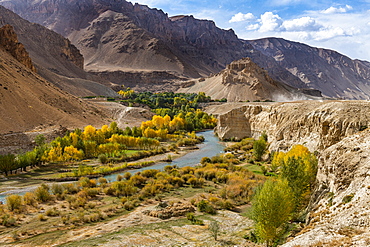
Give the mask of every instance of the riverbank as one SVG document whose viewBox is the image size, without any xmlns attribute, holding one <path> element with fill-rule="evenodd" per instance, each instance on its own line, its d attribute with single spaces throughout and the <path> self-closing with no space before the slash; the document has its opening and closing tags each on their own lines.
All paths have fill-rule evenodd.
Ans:
<svg viewBox="0 0 370 247">
<path fill-rule="evenodd" d="M 135 163 L 153 161 L 153 165 L 137 168 L 139 169 L 130 168 L 114 173 L 104 177 L 109 181 L 115 181 L 118 174 L 126 172 L 137 173 L 135 172 L 151 169 L 162 169 L 168 165 L 175 165 L 179 167 L 198 165 L 202 157 L 212 157 L 223 152 L 224 146 L 214 134 L 212 130 L 207 131 L 196 133 L 199 135 L 203 135 L 205 139 L 204 142 L 194 147 L 186 147 L 182 148 L 178 151 L 161 154 L 137 160 Z M 40 171 L 40 167 L 33 170 L 29 170 L 27 174 L 22 174 L 18 176 L 11 176 L 7 178 L 0 179 L 0 201 L 5 201 L 6 196 L 13 194 L 22 194 L 34 190 L 39 185 L 43 183 L 53 184 L 47 178 L 55 175 L 57 170 L 61 168 L 54 164 L 53 166 L 41 167 L 45 169 Z M 83 165 L 98 164 L 98 160 L 90 160 Z M 169 154 L 172 158 L 173 162 L 162 162 L 168 158 Z M 120 163 L 116 165 L 124 164 L 125 163 Z M 69 180 L 64 183 L 70 182 Z"/>
</svg>

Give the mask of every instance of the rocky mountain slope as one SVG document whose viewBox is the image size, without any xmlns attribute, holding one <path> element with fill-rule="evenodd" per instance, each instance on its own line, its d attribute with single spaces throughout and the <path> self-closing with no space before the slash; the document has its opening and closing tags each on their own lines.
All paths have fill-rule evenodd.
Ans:
<svg viewBox="0 0 370 247">
<path fill-rule="evenodd" d="M 6 25 L 11 25 L 17 35 L 19 40 L 24 46 L 29 54 L 38 73 L 49 81 L 66 91 L 79 96 L 98 95 L 104 95 L 111 96 L 115 95 L 114 91 L 98 82 L 92 80 L 103 81 L 102 79 L 96 78 L 86 73 L 83 69 L 84 58 L 75 46 L 70 43 L 70 41 L 58 34 L 40 25 L 31 23 L 23 19 L 17 15 L 1 6 L 0 7 L 0 27 Z"/>
<path fill-rule="evenodd" d="M 265 55 L 273 58 L 277 63 L 299 79 L 305 85 L 296 85 L 302 87 L 314 88 L 319 90 L 329 97 L 335 98 L 356 99 L 369 99 L 370 85 L 370 63 L 366 61 L 353 60 L 335 51 L 319 48 L 311 47 L 304 44 L 276 38 L 268 38 L 251 41 L 248 42 L 254 47 Z M 259 65 L 266 68 L 269 72 L 273 74 L 266 61 L 260 61 Z M 282 78 L 281 77 L 281 81 L 293 85 Z"/>
<path fill-rule="evenodd" d="M 368 99 L 370 95 L 370 66 L 368 62 L 353 60 L 334 51 L 310 47 L 306 45 L 281 39 L 273 38 L 247 41 L 239 39 L 232 30 L 224 30 L 217 28 L 214 22 L 205 20 L 198 20 L 191 16 L 181 16 L 169 17 L 160 10 L 137 4 L 132 4 L 123 0 L 116 1 L 90 0 L 77 1 L 47 0 L 43 1 L 33 0 L 1 0 L 0 4 L 14 11 L 30 21 L 39 23 L 69 38 L 81 51 L 84 56 L 87 70 L 97 72 L 118 84 L 137 84 L 136 78 L 149 78 L 149 82 L 156 81 L 172 83 L 177 79 L 181 80 L 184 76 L 193 78 L 218 73 L 228 64 L 244 57 L 251 57 L 254 62 L 268 71 L 272 79 L 283 82 L 291 86 L 301 88 L 313 88 L 322 91 L 323 95 L 328 97 L 352 99 Z M 141 76 L 143 72 L 152 74 Z M 163 73 L 151 73 L 159 70 Z M 148 82 L 144 82 L 144 86 L 148 87 Z"/>
<path fill-rule="evenodd" d="M 6 43 L 2 40 L 0 48 L 0 134 L 8 134 L 12 135 L 18 132 L 31 131 L 37 128 L 49 128 L 63 126 L 72 127 L 82 127 L 90 123 L 101 124 L 103 121 L 104 114 L 95 107 L 69 94 L 54 86 L 29 68 L 25 67 L 21 62 L 26 62 L 27 66 L 30 58 L 26 56 L 26 52 L 21 44 L 17 40 L 17 36 L 11 36 L 15 39 L 10 40 Z M 19 61 L 7 51 L 7 47 L 19 47 L 15 50 L 11 50 L 16 54 L 22 54 L 23 61 Z M 5 30 L 12 34 L 10 25 L 0 29 L 0 33 L 4 33 Z"/>
<path fill-rule="evenodd" d="M 233 62 L 226 66 L 228 67 L 215 75 L 207 78 L 203 78 L 196 81 L 194 80 L 184 83 L 183 88 L 179 89 L 178 92 L 195 93 L 200 92 L 204 92 L 213 99 L 217 99 L 219 100 L 225 98 L 228 102 L 249 101 L 263 101 L 267 100 L 278 101 L 289 101 L 301 99 L 318 99 L 321 95 L 319 91 L 312 90 L 311 92 L 306 91 L 307 93 L 316 94 L 316 97 L 304 93 L 283 83 L 273 80 L 264 69 L 261 68 L 249 58 L 245 58 Z"/>
</svg>

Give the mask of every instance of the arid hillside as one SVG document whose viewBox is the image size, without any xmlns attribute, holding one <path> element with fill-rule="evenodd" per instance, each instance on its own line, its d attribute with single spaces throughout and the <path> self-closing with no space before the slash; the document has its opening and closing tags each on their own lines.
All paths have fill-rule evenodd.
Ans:
<svg viewBox="0 0 370 247">
<path fill-rule="evenodd" d="M 54 126 L 81 127 L 85 125 L 93 123 L 98 124 L 103 122 L 102 118 L 104 115 L 96 108 L 54 86 L 34 72 L 27 68 L 6 51 L 4 47 L 0 47 L 0 76 L 1 80 L 0 87 L 0 133 L 21 132 L 30 131 L 38 127 L 44 128 Z"/>
<path fill-rule="evenodd" d="M 277 38 L 266 38 L 263 39 L 248 41 L 254 48 L 266 56 L 273 58 L 278 65 L 284 68 L 297 78 L 299 78 L 301 85 L 295 85 L 289 82 L 289 78 L 280 78 L 279 80 L 293 86 L 300 88 L 304 87 L 313 88 L 321 91 L 326 97 L 349 99 L 369 99 L 370 64 L 368 61 L 354 60 L 335 51 L 331 50 L 313 47 L 300 43 Z M 265 68 L 272 74 L 274 69 L 270 66 L 268 60 L 258 60 L 252 53 L 251 57 L 256 63 Z"/>
</svg>

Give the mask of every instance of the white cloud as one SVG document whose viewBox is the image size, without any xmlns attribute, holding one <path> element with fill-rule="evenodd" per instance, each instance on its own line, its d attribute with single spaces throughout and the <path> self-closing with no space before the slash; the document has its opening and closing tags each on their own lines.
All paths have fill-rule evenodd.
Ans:
<svg viewBox="0 0 370 247">
<path fill-rule="evenodd" d="M 336 28 L 331 28 L 323 30 L 316 32 L 313 36 L 314 40 L 318 41 L 331 39 L 335 37 L 341 36 L 345 36 L 346 34 L 346 33 L 343 29 L 339 27 L 334 27 Z"/>
<path fill-rule="evenodd" d="M 346 13 L 348 11 L 353 9 L 352 6 L 348 5 L 344 6 L 346 7 L 337 7 L 339 8 L 333 7 L 334 6 L 328 8 L 328 9 L 321 11 L 321 13 L 326 14 L 344 13 Z"/>
<path fill-rule="evenodd" d="M 267 32 L 278 31 L 280 28 L 283 22 L 279 15 L 275 14 L 274 14 L 271 12 L 265 12 L 265 13 L 261 15 L 261 17 L 260 21 L 261 25 L 259 29 L 259 32 Z"/>
<path fill-rule="evenodd" d="M 246 27 L 247 30 L 257 30 L 260 26 L 257 22 L 256 24 L 252 24 Z"/>
<path fill-rule="evenodd" d="M 314 19 L 310 17 L 307 16 L 296 19 L 288 20 L 287 20 L 283 22 L 282 27 L 287 31 L 310 31 L 319 30 L 321 26 L 322 25 L 317 24 L 315 20 L 316 19 Z"/>
<path fill-rule="evenodd" d="M 255 16 L 251 13 L 244 14 L 240 12 L 238 13 L 233 16 L 232 17 L 229 21 L 229 23 L 240 22 L 254 20 L 255 18 Z"/>
</svg>

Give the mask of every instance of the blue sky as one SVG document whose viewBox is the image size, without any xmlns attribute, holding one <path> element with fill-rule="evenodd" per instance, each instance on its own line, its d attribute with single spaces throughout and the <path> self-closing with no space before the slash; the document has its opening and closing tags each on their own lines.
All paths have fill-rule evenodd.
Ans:
<svg viewBox="0 0 370 247">
<path fill-rule="evenodd" d="M 224 0 L 138 0 L 133 2 L 148 5 L 149 7 L 161 9 L 170 16 L 182 14 L 188 15 L 192 15 L 197 18 L 214 20 L 217 26 L 224 29 L 232 28 L 240 38 L 247 39 L 254 39 L 266 37 L 279 37 L 308 44 L 312 46 L 326 48 L 335 50 L 352 58 L 361 59 L 370 61 L 370 0 L 344 1 L 340 0 L 336 1 L 300 0 L 272 0 L 268 1 L 256 0 L 236 0 L 232 1 Z"/>
</svg>

